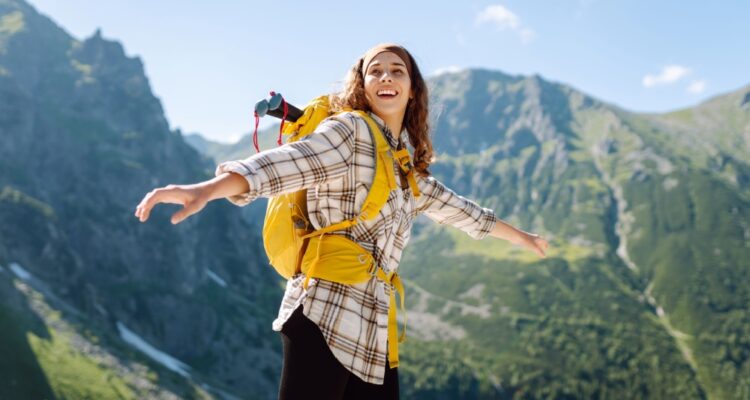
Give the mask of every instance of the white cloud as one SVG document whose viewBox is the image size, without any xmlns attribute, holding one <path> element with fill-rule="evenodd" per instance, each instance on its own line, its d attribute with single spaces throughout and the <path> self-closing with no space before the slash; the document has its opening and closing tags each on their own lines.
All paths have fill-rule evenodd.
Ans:
<svg viewBox="0 0 750 400">
<path fill-rule="evenodd" d="M 686 76 L 690 73 L 690 69 L 686 67 L 678 65 L 669 65 L 662 68 L 662 70 L 659 75 L 648 74 L 643 77 L 642 82 L 643 86 L 647 88 L 659 85 L 665 85 L 675 83 Z"/>
<path fill-rule="evenodd" d="M 464 69 L 463 68 L 455 65 L 450 65 L 452 66 L 441 67 L 435 70 L 432 74 L 432 76 L 436 76 L 448 73 L 455 73 L 460 71 Z"/>
<path fill-rule="evenodd" d="M 699 80 L 691 82 L 687 89 L 687 92 L 694 94 L 698 94 L 702 93 L 705 89 L 707 84 L 705 80 Z"/>
<path fill-rule="evenodd" d="M 493 25 L 500 31 L 510 30 L 518 34 L 523 43 L 527 43 L 534 39 L 536 35 L 534 30 L 523 25 L 521 21 L 520 17 L 502 5 L 497 4 L 488 6 L 477 15 L 476 22 L 479 25 L 487 23 Z"/>
<path fill-rule="evenodd" d="M 500 29 L 519 29 L 521 24 L 519 17 L 511 11 L 501 5 L 490 5 L 477 15 L 477 22 L 479 23 L 490 22 L 495 24 Z"/>
</svg>

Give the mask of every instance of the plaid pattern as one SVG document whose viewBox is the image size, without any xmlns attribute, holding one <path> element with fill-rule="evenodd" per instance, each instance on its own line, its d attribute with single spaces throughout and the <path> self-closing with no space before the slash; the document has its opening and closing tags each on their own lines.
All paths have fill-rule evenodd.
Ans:
<svg viewBox="0 0 750 400">
<path fill-rule="evenodd" d="M 308 188 L 308 212 L 315 230 L 356 216 L 364 202 L 375 173 L 375 151 L 374 140 L 366 122 L 354 113 L 344 113 L 323 121 L 315 132 L 302 140 L 254 155 L 246 159 L 221 163 L 215 173 L 234 172 L 246 177 L 250 187 L 248 192 L 228 199 L 234 204 L 245 205 L 260 196 L 269 197 Z M 277 319 L 273 322 L 273 329 L 278 331 L 296 308 L 303 304 L 305 315 L 319 326 L 334 355 L 346 368 L 366 382 L 382 384 L 386 365 L 388 312 L 390 287 L 375 278 L 357 285 L 345 285 L 327 281 L 311 279 L 307 291 L 302 288 L 303 276 L 298 275 L 288 281 Z M 409 239 L 413 219 L 421 212 L 440 224 L 449 224 L 462 230 L 475 239 L 482 239 L 493 229 L 496 219 L 494 213 L 458 195 L 433 178 L 416 177 L 422 196 L 415 200 L 409 188 L 393 190 L 377 218 L 356 225 L 338 233 L 354 241 L 372 253 L 379 266 L 387 272 L 397 270 L 403 249 Z M 392 135 L 380 118 L 371 113 L 393 148 L 400 141 Z M 403 130 L 400 140 L 406 144 L 409 135 Z M 395 172 L 398 177 L 398 166 L 394 163 Z"/>
</svg>

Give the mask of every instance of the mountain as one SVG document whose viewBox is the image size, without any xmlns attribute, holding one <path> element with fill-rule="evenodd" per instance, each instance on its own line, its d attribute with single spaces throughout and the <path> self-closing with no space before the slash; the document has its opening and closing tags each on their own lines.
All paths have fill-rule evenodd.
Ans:
<svg viewBox="0 0 750 400">
<path fill-rule="evenodd" d="M 494 209 L 500 218 L 550 239 L 551 247 L 545 260 L 493 238 L 475 242 L 460 232 L 419 219 L 401 265 L 407 293 L 408 339 L 401 347 L 401 394 L 407 399 L 504 398 L 620 398 L 741 399 L 750 397 L 750 85 L 684 110 L 661 114 L 633 113 L 541 76 L 515 76 L 476 68 L 431 78 L 432 120 L 438 162 L 431 168 L 436 177 L 458 192 Z M 121 45 L 96 35 L 80 42 L 22 1 L 0 0 L 0 328 L 0 376 L 0 398 L 274 398 L 280 369 L 280 346 L 269 326 L 281 295 L 280 283 L 264 262 L 260 241 L 261 203 L 239 210 L 220 201 L 185 223 L 172 227 L 166 220 L 175 207 L 157 209 L 148 224 L 138 224 L 131 212 L 144 193 L 159 185 L 205 180 L 221 157 L 240 158 L 253 153 L 248 137 L 235 146 L 216 145 L 169 130 L 159 101 L 151 91 L 140 59 L 126 56 Z M 260 133 L 261 141 L 275 141 L 274 132 Z M 208 154 L 202 157 L 188 142 Z"/>
<path fill-rule="evenodd" d="M 260 398 L 275 398 L 280 368 L 280 342 L 270 326 L 283 290 L 263 257 L 258 233 L 244 223 L 237 208 L 224 201 L 209 205 L 201 215 L 176 227 L 167 221 L 175 206 L 157 209 L 148 224 L 140 224 L 133 215 L 135 207 L 148 190 L 171 183 L 200 181 L 212 175 L 213 166 L 186 143 L 180 132 L 170 130 L 160 102 L 152 92 L 140 59 L 127 56 L 119 43 L 104 39 L 99 32 L 80 42 L 23 1 L 4 0 L 0 2 L 0 204 L 0 328 L 0 349 L 11 356 L 0 361 L 0 398 L 112 398 L 195 398 L 255 394 Z"/>
<path fill-rule="evenodd" d="M 750 86 L 710 100 L 693 108 L 665 114 L 637 114 L 603 103 L 567 86 L 534 77 L 513 77 L 493 71 L 472 70 L 433 79 L 433 95 L 441 106 L 435 137 L 440 162 L 432 168 L 436 176 L 454 189 L 496 210 L 500 217 L 552 240 L 548 257 L 542 261 L 503 243 L 475 242 L 457 232 L 427 225 L 414 239 L 404 256 L 403 273 L 409 283 L 413 338 L 406 347 L 405 368 L 415 398 L 436 398 L 443 390 L 457 390 L 467 397 L 492 398 L 750 398 L 750 309 L 750 198 L 748 191 L 750 115 Z M 441 365 L 451 365 L 451 371 L 472 371 L 473 379 L 442 377 Z M 434 379 L 424 378 L 425 371 L 433 371 Z"/>
</svg>

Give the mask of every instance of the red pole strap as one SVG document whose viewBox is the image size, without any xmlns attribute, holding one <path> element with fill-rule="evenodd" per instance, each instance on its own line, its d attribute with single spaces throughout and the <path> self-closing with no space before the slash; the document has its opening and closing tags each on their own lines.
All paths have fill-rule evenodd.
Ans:
<svg viewBox="0 0 750 400">
<path fill-rule="evenodd" d="M 255 126 L 253 136 L 253 143 L 256 150 L 256 152 L 260 152 L 259 148 L 258 139 L 258 131 L 259 121 L 260 117 L 258 115 L 256 111 L 254 114 L 255 122 Z"/>
<path fill-rule="evenodd" d="M 283 114 L 283 116 L 281 121 L 278 139 L 277 143 L 280 147 L 283 143 L 282 138 L 283 129 L 285 121 L 288 115 L 288 104 L 282 96 Z"/>
</svg>

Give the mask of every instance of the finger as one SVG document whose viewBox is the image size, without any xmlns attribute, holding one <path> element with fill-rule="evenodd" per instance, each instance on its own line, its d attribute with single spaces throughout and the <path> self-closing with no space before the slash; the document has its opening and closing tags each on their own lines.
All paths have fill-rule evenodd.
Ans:
<svg viewBox="0 0 750 400">
<path fill-rule="evenodd" d="M 181 222 L 190 216 L 194 214 L 200 210 L 200 205 L 195 202 L 187 204 L 180 210 L 172 215 L 171 220 L 171 224 L 177 224 Z"/>
<path fill-rule="evenodd" d="M 140 220 L 142 215 L 143 209 L 143 205 L 145 200 L 145 196 L 143 200 L 137 205 L 135 212 L 135 216 Z"/>
<path fill-rule="evenodd" d="M 540 257 L 544 257 L 544 252 L 540 246 L 536 245 L 535 245 L 533 249 L 536 254 Z"/>
<path fill-rule="evenodd" d="M 149 212 L 151 207 L 150 204 L 150 199 L 153 198 L 155 192 L 153 191 L 147 194 L 138 206 L 137 210 L 138 212 L 138 217 L 140 222 L 144 222 L 148 219 L 149 215 L 148 210 Z"/>
<path fill-rule="evenodd" d="M 143 214 L 144 206 L 147 201 L 148 197 L 152 195 L 152 192 L 148 192 L 144 197 L 139 203 L 136 208 L 135 212 L 135 216 L 138 218 L 140 222 L 143 222 Z"/>
<path fill-rule="evenodd" d="M 169 189 L 163 188 L 158 188 L 153 190 L 146 195 L 142 201 L 139 206 L 140 210 L 140 215 L 139 217 L 141 222 L 145 222 L 150 216 L 151 209 L 160 202 L 162 198 Z"/>
<path fill-rule="evenodd" d="M 541 240 L 539 241 L 535 241 L 534 245 L 534 249 L 537 254 L 538 255 L 543 258 L 546 256 L 545 251 L 544 252 L 545 247 L 543 245 L 543 240 Z"/>
</svg>

